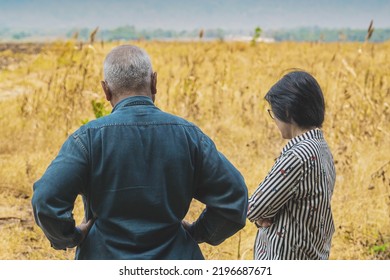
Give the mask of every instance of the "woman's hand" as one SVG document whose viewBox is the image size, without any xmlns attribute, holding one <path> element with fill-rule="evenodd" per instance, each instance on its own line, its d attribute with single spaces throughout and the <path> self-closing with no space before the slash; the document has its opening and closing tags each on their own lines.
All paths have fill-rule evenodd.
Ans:
<svg viewBox="0 0 390 280">
<path fill-rule="evenodd" d="M 257 220 L 255 221 L 257 222 L 255 222 L 257 226 L 261 227 L 266 228 L 270 227 L 273 223 L 273 220 L 271 219 L 261 218 Z"/>
</svg>

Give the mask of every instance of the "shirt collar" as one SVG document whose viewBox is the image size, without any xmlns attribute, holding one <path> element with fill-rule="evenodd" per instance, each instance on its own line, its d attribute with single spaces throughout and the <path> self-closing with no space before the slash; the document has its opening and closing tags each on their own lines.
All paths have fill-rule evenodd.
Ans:
<svg viewBox="0 0 390 280">
<path fill-rule="evenodd" d="M 315 128 L 295 137 L 288 141 L 288 142 L 284 148 L 283 147 L 282 153 L 284 153 L 290 149 L 295 145 L 300 142 L 304 140 L 311 139 L 323 139 L 323 134 L 321 129 L 317 128 Z"/>
<path fill-rule="evenodd" d="M 129 96 L 131 97 L 127 97 L 122 100 L 115 105 L 111 113 L 112 113 L 124 107 L 139 105 L 154 105 L 154 104 L 151 98 L 147 96 Z"/>
</svg>

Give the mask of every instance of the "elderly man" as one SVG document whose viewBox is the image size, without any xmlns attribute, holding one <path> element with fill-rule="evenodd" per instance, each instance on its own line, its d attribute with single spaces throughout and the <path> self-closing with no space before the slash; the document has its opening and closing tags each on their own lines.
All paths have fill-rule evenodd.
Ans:
<svg viewBox="0 0 390 280">
<path fill-rule="evenodd" d="M 114 48 L 107 56 L 104 63 L 104 80 L 102 84 L 106 97 L 113 107 L 112 114 L 87 123 L 72 134 L 63 145 L 58 155 L 50 165 L 42 178 L 35 183 L 32 201 L 35 219 L 55 249 L 64 249 L 77 246 L 76 259 L 204 259 L 198 243 L 219 244 L 245 226 L 247 203 L 247 189 L 241 174 L 216 148 L 212 140 L 193 124 L 179 117 L 163 112 L 154 105 L 157 81 L 157 74 L 153 72 L 150 60 L 145 51 L 133 45 L 124 45 Z M 193 197 L 205 204 L 205 210 L 193 224 L 183 221 Z M 72 213 L 77 194 L 82 194 L 85 210 L 85 220 L 76 228 Z"/>
</svg>

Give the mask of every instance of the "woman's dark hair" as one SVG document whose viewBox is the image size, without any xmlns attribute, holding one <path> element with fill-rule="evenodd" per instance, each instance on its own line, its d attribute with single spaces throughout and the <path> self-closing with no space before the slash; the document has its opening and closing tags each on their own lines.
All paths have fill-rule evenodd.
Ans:
<svg viewBox="0 0 390 280">
<path fill-rule="evenodd" d="M 303 128 L 316 127 L 321 127 L 324 120 L 325 110 L 325 104 L 322 91 L 318 83 L 312 75 L 304 71 L 293 71 L 284 76 L 274 85 L 271 88 L 265 96 L 276 118 L 283 122 L 290 123 L 295 122 L 298 126 Z"/>
</svg>

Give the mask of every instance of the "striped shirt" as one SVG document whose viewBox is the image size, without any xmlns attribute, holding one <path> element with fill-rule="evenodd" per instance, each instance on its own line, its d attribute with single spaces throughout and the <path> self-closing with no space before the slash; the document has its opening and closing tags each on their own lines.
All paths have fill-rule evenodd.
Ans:
<svg viewBox="0 0 390 280">
<path fill-rule="evenodd" d="M 335 182 L 335 169 L 332 155 L 320 129 L 313 129 L 290 140 L 283 149 L 281 154 L 266 177 L 249 200 L 248 219 L 257 225 L 258 229 L 254 249 L 254 258 L 265 260 L 298 259 L 329 259 L 332 235 L 335 231 L 331 208 L 331 199 Z M 272 225 L 267 228 L 260 227 L 256 222 L 264 218 L 272 219 Z"/>
</svg>

